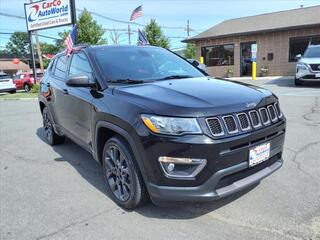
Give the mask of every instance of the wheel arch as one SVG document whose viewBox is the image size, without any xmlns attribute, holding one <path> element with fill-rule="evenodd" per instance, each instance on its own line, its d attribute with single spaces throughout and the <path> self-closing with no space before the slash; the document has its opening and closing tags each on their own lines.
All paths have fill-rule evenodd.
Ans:
<svg viewBox="0 0 320 240">
<path fill-rule="evenodd" d="M 101 164 L 102 164 L 102 154 L 105 142 L 112 137 L 117 135 L 119 136 L 127 142 L 130 147 L 135 159 L 143 178 L 145 183 L 149 182 L 148 181 L 148 178 L 144 167 L 142 163 L 142 159 L 141 154 L 140 154 L 133 138 L 126 130 L 112 123 L 104 121 L 98 121 L 96 125 L 95 132 L 95 137 L 94 141 L 95 141 L 94 147 L 95 157 L 97 161 Z"/>
</svg>

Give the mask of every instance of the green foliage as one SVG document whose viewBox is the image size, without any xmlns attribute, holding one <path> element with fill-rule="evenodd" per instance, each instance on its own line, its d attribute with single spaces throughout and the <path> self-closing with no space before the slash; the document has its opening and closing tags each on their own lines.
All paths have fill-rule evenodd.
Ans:
<svg viewBox="0 0 320 240">
<path fill-rule="evenodd" d="M 14 32 L 11 36 L 6 46 L 6 49 L 8 53 L 18 55 L 25 54 L 29 53 L 29 45 L 28 34 L 25 32 Z"/>
<path fill-rule="evenodd" d="M 195 45 L 190 43 L 188 43 L 185 50 L 184 49 L 184 54 L 185 58 L 190 59 L 194 59 L 195 57 Z"/>
<path fill-rule="evenodd" d="M 41 52 L 44 54 L 56 54 L 58 53 L 60 49 L 59 50 L 59 46 L 52 44 L 47 43 L 45 42 L 41 42 L 40 45 Z"/>
<path fill-rule="evenodd" d="M 155 19 L 151 19 L 150 23 L 147 24 L 144 29 L 146 36 L 146 37 L 151 45 L 157 46 L 165 48 L 169 48 L 170 47 L 170 43 L 169 41 L 164 35 L 162 31 L 160 26 L 156 23 Z"/>
<path fill-rule="evenodd" d="M 78 43 L 85 43 L 93 45 L 96 45 L 107 44 L 107 43 L 106 39 L 102 38 L 105 32 L 103 29 L 102 25 L 99 25 L 92 17 L 90 13 L 85 8 L 79 17 L 77 22 L 78 38 Z M 65 47 L 64 41 L 69 34 L 70 30 L 69 31 L 59 32 L 58 34 L 61 39 L 56 40 L 55 42 L 57 47 L 58 47 L 59 51 L 63 50 Z"/>
<path fill-rule="evenodd" d="M 39 89 L 39 84 L 33 84 L 33 85 L 30 92 L 33 93 L 38 93 Z"/>
<path fill-rule="evenodd" d="M 98 44 L 106 44 L 106 40 L 102 37 L 105 32 L 102 27 L 102 25 L 97 24 L 97 23 L 92 17 L 90 13 L 89 13 L 85 8 L 79 17 L 79 18 L 77 22 L 78 34 L 78 42 L 81 43 L 86 43 L 94 45 Z"/>
</svg>

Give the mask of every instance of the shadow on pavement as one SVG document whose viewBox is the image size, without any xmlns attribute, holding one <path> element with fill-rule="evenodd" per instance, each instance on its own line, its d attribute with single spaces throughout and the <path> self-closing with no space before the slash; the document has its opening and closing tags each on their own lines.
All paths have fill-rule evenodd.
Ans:
<svg viewBox="0 0 320 240">
<path fill-rule="evenodd" d="M 258 184 L 225 198 L 216 201 L 203 203 L 177 203 L 168 205 L 165 207 L 154 206 L 151 202 L 152 201 L 134 211 L 148 218 L 173 219 L 192 219 L 208 213 L 220 208 L 236 200 L 250 191 L 255 188 Z M 65 143 L 60 145 L 52 146 L 53 150 L 61 156 L 53 160 L 57 162 L 67 162 L 90 184 L 111 199 L 106 190 L 106 188 L 101 167 L 93 158 L 90 153 L 89 153 L 68 139 L 66 139 Z M 47 143 L 44 130 L 43 128 L 38 128 L 36 134 L 43 142 Z"/>
<path fill-rule="evenodd" d="M 319 81 L 307 82 L 303 82 L 305 83 L 301 86 L 295 86 L 293 78 L 280 78 L 278 79 L 272 80 L 265 83 L 262 85 L 275 85 L 279 87 L 291 87 L 299 89 L 300 88 L 318 88 L 320 87 L 320 83 Z"/>
</svg>

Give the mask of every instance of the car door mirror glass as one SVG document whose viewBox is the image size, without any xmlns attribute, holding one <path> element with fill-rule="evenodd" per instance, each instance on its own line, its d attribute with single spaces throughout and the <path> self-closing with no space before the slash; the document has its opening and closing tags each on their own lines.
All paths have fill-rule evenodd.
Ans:
<svg viewBox="0 0 320 240">
<path fill-rule="evenodd" d="M 66 85 L 70 86 L 71 87 L 94 87 L 95 85 L 95 83 L 90 82 L 90 80 L 88 76 L 83 74 L 78 74 L 80 75 L 71 75 L 68 79 L 66 83 Z"/>
</svg>

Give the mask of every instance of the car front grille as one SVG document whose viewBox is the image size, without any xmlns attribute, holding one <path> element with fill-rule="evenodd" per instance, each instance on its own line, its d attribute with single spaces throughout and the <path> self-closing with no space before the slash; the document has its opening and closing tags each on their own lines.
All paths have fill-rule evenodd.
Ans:
<svg viewBox="0 0 320 240">
<path fill-rule="evenodd" d="M 310 64 L 311 69 L 314 71 L 320 71 L 320 64 Z"/>
<path fill-rule="evenodd" d="M 214 117 L 206 119 L 207 125 L 211 133 L 215 137 L 219 137 L 227 135 L 232 135 L 240 133 L 243 133 L 247 131 L 261 128 L 277 122 L 282 119 L 283 115 L 281 111 L 278 103 L 274 103 L 257 109 L 246 112 L 237 113 Z"/>
</svg>

